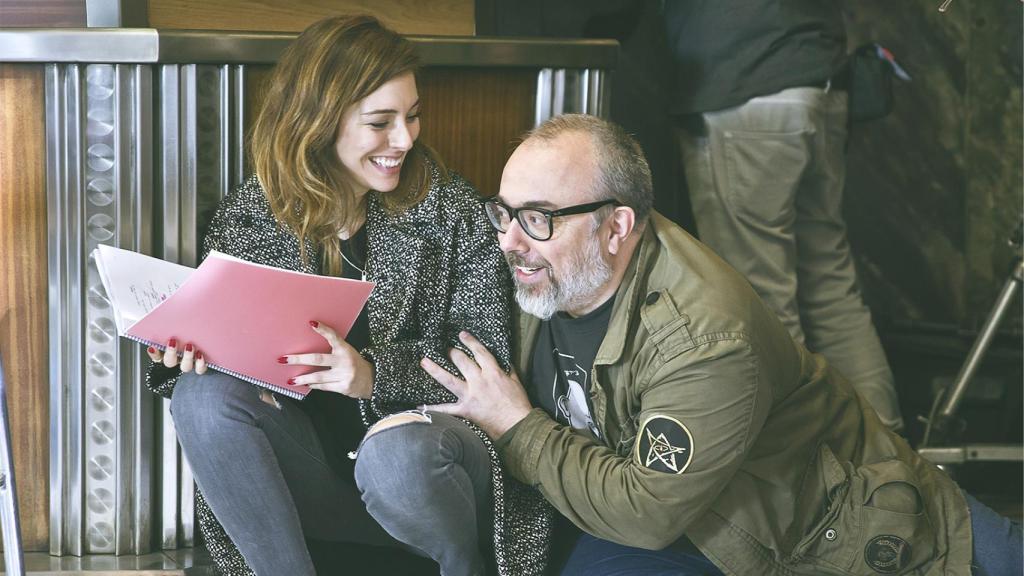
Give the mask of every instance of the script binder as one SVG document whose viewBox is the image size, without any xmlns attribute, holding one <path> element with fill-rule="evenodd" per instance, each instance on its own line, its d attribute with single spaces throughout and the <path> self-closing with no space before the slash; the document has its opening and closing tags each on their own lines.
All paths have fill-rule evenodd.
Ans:
<svg viewBox="0 0 1024 576">
<path fill-rule="evenodd" d="M 290 397 L 300 399 L 308 393 L 308 387 L 287 385 L 289 378 L 323 369 L 318 367 L 279 364 L 276 359 L 285 354 L 331 351 L 328 343 L 308 326 L 311 319 L 332 327 L 344 339 L 374 287 L 370 282 L 312 275 L 248 262 L 213 250 L 196 270 L 127 250 L 100 245 L 93 253 L 101 279 L 111 303 L 119 335 L 163 350 L 171 337 L 183 344 L 190 341 L 203 353 L 209 367 Z"/>
</svg>

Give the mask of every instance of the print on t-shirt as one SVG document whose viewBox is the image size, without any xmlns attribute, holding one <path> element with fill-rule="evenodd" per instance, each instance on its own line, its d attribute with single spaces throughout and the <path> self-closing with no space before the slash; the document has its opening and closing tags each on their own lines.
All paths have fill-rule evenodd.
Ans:
<svg viewBox="0 0 1024 576">
<path fill-rule="evenodd" d="M 531 402 L 542 409 L 556 422 L 597 438 L 601 437 L 601 431 L 596 422 L 592 404 L 595 373 L 593 369 L 596 356 L 607 331 L 615 298 L 610 298 L 605 303 L 584 316 L 573 317 L 561 312 L 542 322 L 537 334 L 537 339 L 531 351 L 531 365 L 529 371 L 529 382 L 526 386 Z"/>
<path fill-rule="evenodd" d="M 586 395 L 588 388 L 589 373 L 578 364 L 574 356 L 562 353 L 557 348 L 552 351 L 556 361 L 557 369 L 551 389 L 551 396 L 555 406 L 555 419 L 576 429 L 590 431 L 595 430 Z"/>
</svg>

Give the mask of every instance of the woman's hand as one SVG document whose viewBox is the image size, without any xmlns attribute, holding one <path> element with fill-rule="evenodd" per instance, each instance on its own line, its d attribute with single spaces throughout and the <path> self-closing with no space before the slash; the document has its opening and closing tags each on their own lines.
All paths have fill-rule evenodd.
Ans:
<svg viewBox="0 0 1024 576">
<path fill-rule="evenodd" d="M 343 339 L 338 337 L 333 329 L 315 321 L 310 321 L 311 327 L 331 345 L 331 352 L 287 355 L 278 359 L 279 363 L 325 367 L 328 369 L 292 378 L 288 384 L 307 386 L 312 389 L 323 390 L 339 393 L 353 398 L 370 399 L 373 390 L 374 372 L 373 364 L 368 361 Z"/>
<path fill-rule="evenodd" d="M 177 339 L 172 338 L 167 344 L 166 348 L 163 352 L 151 346 L 147 348 L 147 353 L 151 360 L 156 363 L 161 363 L 168 368 L 172 368 L 178 365 L 182 373 L 190 372 L 194 370 L 196 374 L 201 375 L 205 373 L 207 369 L 207 365 L 203 354 L 191 343 L 186 343 L 179 362 L 177 351 L 178 344 Z"/>
</svg>

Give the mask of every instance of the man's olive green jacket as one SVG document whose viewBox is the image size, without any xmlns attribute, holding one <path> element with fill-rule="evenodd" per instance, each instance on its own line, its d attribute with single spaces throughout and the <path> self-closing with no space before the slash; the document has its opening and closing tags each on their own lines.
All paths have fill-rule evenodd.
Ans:
<svg viewBox="0 0 1024 576">
<path fill-rule="evenodd" d="M 616 297 L 609 328 L 595 359 L 589 393 L 600 436 L 598 440 L 557 424 L 538 408 L 499 439 L 498 448 L 505 465 L 516 478 L 539 489 L 558 510 L 584 530 L 600 538 L 647 549 L 667 548 L 685 535 L 726 574 L 939 574 L 970 575 L 972 539 L 967 505 L 957 486 L 939 469 L 918 457 L 902 439 L 883 427 L 873 410 L 825 360 L 796 343 L 744 280 L 703 245 L 660 215 L 653 214 Z M 525 377 L 539 325 L 538 319 L 521 313 L 517 369 Z"/>
</svg>

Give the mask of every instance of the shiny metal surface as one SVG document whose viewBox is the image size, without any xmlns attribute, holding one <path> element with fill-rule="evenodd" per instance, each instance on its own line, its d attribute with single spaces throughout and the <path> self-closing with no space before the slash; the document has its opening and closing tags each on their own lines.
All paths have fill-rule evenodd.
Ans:
<svg viewBox="0 0 1024 576">
<path fill-rule="evenodd" d="M 160 145 L 158 155 L 162 236 L 158 241 L 160 257 L 194 267 L 198 263 L 204 226 L 219 202 L 243 177 L 244 85 L 244 70 L 241 66 L 197 64 L 160 66 L 160 82 L 157 118 Z M 163 471 L 158 489 L 159 507 L 162 513 L 160 528 L 160 546 L 165 549 L 192 545 L 194 540 L 193 509 L 194 488 L 191 472 L 177 445 L 167 401 L 162 401 L 159 439 Z"/>
<path fill-rule="evenodd" d="M 212 215 L 220 199 L 227 195 L 231 185 L 230 173 L 231 159 L 231 117 L 230 110 L 231 101 L 232 71 L 230 65 L 221 65 L 216 68 L 216 75 L 211 77 L 213 104 L 212 110 L 216 110 L 217 130 L 211 143 L 212 149 L 208 159 L 216 166 L 210 175 L 213 181 L 210 189 L 215 191 L 216 195 L 209 209 Z"/>
<path fill-rule="evenodd" d="M 587 113 L 606 118 L 610 115 L 610 93 L 608 84 L 606 81 L 607 72 L 600 69 L 590 69 L 585 71 L 586 76 L 585 81 L 584 108 Z"/>
<path fill-rule="evenodd" d="M 24 566 L 31 576 L 184 576 L 184 570 L 197 567 L 194 573 L 207 575 L 212 567 L 212 560 L 203 548 L 151 553 L 143 555 L 116 556 L 112 555 L 88 555 L 80 557 L 68 556 L 60 557 L 52 556 L 44 552 L 27 552 L 24 556 Z"/>
<path fill-rule="evenodd" d="M 231 101 L 231 142 L 230 147 L 232 152 L 231 163 L 231 180 L 232 186 L 239 184 L 244 180 L 246 171 L 245 128 L 245 123 L 247 111 L 245 106 L 246 86 L 246 66 L 242 65 L 233 66 Z"/>
<path fill-rule="evenodd" d="M 570 113 L 584 113 L 605 117 L 610 109 L 607 102 L 608 94 L 604 71 L 596 69 L 560 69 L 544 68 L 538 71 L 535 93 L 535 107 L 534 122 L 535 126 L 554 116 Z"/>
<path fill-rule="evenodd" d="M 156 31 L 158 44 L 157 53 L 160 62 L 173 63 L 210 63 L 214 64 L 275 63 L 286 48 L 298 35 L 294 33 L 260 32 L 220 32 L 176 30 L 172 31 Z"/>
<path fill-rule="evenodd" d="M 85 0 L 87 27 L 124 27 L 145 26 L 148 20 L 148 0 Z"/>
<path fill-rule="evenodd" d="M 157 62 L 159 55 L 159 36 L 156 30 L 147 28 L 125 29 L 24 29 L 0 28 L 0 61 L 15 62 L 76 63 Z"/>
<path fill-rule="evenodd" d="M 45 66 L 44 99 L 46 126 L 46 161 L 48 216 L 48 254 L 47 258 L 49 315 L 48 320 L 48 334 L 60 335 L 62 326 L 59 311 L 54 309 L 60 302 L 60 288 L 63 283 L 62 269 L 59 265 L 61 246 L 55 234 L 55 222 L 59 221 L 59 183 L 64 179 L 64 171 L 60 160 L 62 146 L 63 92 L 61 88 L 61 67 L 53 64 Z M 58 360 L 64 356 L 63 338 L 51 336 L 48 349 L 50 386 L 49 405 L 50 452 L 49 457 L 49 540 L 51 553 L 60 554 L 64 547 L 62 524 L 62 512 L 65 500 L 63 490 L 65 471 L 63 457 L 63 440 L 66 436 L 66 420 L 63 410 L 64 402 L 62 364 Z"/>
<path fill-rule="evenodd" d="M 112 310 L 90 253 L 100 243 L 144 251 L 151 251 L 152 175 L 152 80 L 149 66 L 88 64 L 47 66 L 47 123 L 48 255 L 50 315 L 51 437 L 51 553 L 77 555 L 92 553 L 137 554 L 150 548 L 152 443 L 151 398 L 139 387 L 143 361 L 139 347 L 118 338 Z"/>
<path fill-rule="evenodd" d="M 198 107 L 197 80 L 199 64 L 189 64 L 181 67 L 181 79 L 180 90 L 181 162 L 179 175 L 181 186 L 179 190 L 178 209 L 179 226 L 177 230 L 179 250 L 179 263 L 189 266 L 196 266 L 198 257 L 197 239 L 194 224 L 196 217 L 196 192 L 199 184 L 198 149 L 196 134 L 198 129 Z M 169 232 L 165 227 L 165 234 Z"/>
<path fill-rule="evenodd" d="M 164 230 L 165 234 L 176 233 L 179 239 L 180 263 L 191 266 L 198 266 L 202 245 L 202 237 L 212 213 L 230 185 L 227 177 L 229 164 L 228 147 L 230 111 L 228 67 L 203 64 L 181 66 L 181 148 L 179 214 L 179 224 L 176 231 Z M 194 518 L 194 479 L 186 460 L 180 457 L 181 477 L 179 485 L 180 542 L 187 547 L 193 545 L 195 533 Z"/>
<path fill-rule="evenodd" d="M 193 547 L 195 543 L 195 522 L 194 517 L 195 481 L 190 467 L 182 454 L 180 459 L 181 471 L 181 479 L 178 487 L 180 506 L 180 545 L 186 547 Z"/>
<path fill-rule="evenodd" d="M 994 462 L 1017 462 L 1024 461 L 1024 448 L 1018 444 L 972 444 L 952 447 L 924 447 L 917 450 L 919 455 L 935 464 L 963 464 L 969 462 L 989 461 Z"/>
<path fill-rule="evenodd" d="M 115 338 L 118 374 L 117 461 L 120 476 L 116 486 L 115 554 L 140 554 L 150 551 L 153 449 L 152 396 L 141 385 L 145 365 L 148 361 L 140 346 L 129 341 Z M 152 108 L 152 71 L 148 65 L 117 65 L 115 73 L 117 91 L 115 116 L 118 120 L 116 134 L 118 194 L 116 218 L 118 246 L 146 253 L 152 253 L 152 140 L 149 128 L 153 125 Z"/>
<path fill-rule="evenodd" d="M 950 418 L 955 414 L 971 380 L 979 368 L 1003 318 L 1020 291 L 1021 285 L 1024 280 L 1024 261 L 1018 258 L 1009 277 L 1005 282 L 987 318 L 964 363 L 951 386 L 939 412 L 939 418 Z"/>
<path fill-rule="evenodd" d="M 83 145 L 85 154 L 83 166 L 85 189 L 81 203 L 85 226 L 82 250 L 76 255 L 84 264 L 83 283 L 90 297 L 85 300 L 71 300 L 67 305 L 80 307 L 85 321 L 84 348 L 86 364 L 82 385 L 85 393 L 84 412 L 84 500 L 85 553 L 114 553 L 117 549 L 117 517 L 124 484 L 117 481 L 128 472 L 121 456 L 123 428 L 119 416 L 123 409 L 119 380 L 119 343 L 110 303 L 102 286 L 96 266 L 89 254 L 99 244 L 119 245 L 122 223 L 119 218 L 120 204 L 127 202 L 125 184 L 124 132 L 130 129 L 130 111 L 119 103 L 130 89 L 119 66 L 108 64 L 91 64 L 85 67 L 85 96 L 86 126 Z"/>
<path fill-rule="evenodd" d="M 181 163 L 180 113 L 180 65 L 163 65 L 158 67 L 159 91 L 155 124 L 158 142 L 156 163 L 158 176 L 156 184 L 156 190 L 163 233 L 158 240 L 154 255 L 175 262 L 179 261 L 180 255 L 177 231 L 179 225 L 180 167 Z M 181 543 L 179 539 L 179 522 L 178 479 L 181 459 L 171 416 L 169 399 L 159 399 L 160 411 L 158 438 L 161 467 L 160 481 L 156 489 L 161 521 L 159 538 L 161 549 L 176 549 Z"/>
<path fill-rule="evenodd" d="M 82 235 L 81 209 L 82 189 L 82 83 L 80 66 L 51 64 L 46 67 L 46 111 L 48 223 L 48 267 L 50 407 L 50 553 L 57 555 L 81 555 L 83 551 L 82 535 L 83 385 L 84 362 L 82 352 L 83 325 L 81 321 Z"/>
<path fill-rule="evenodd" d="M 87 26 L 91 28 L 100 27 L 122 27 L 120 4 L 120 0 L 85 0 Z"/>
<path fill-rule="evenodd" d="M 274 63 L 297 34 L 292 33 L 162 30 L 147 28 L 27 29 L 0 29 L 0 61 L 19 62 L 164 63 L 213 63 L 217 64 Z M 427 66 L 530 67 L 614 69 L 618 61 L 618 43 L 611 40 L 539 39 L 409 36 Z"/>
<path fill-rule="evenodd" d="M 552 106 L 554 86 L 554 78 L 555 70 L 548 68 L 543 68 L 538 71 L 535 90 L 535 103 L 534 126 L 537 126 L 553 115 Z"/>
<path fill-rule="evenodd" d="M 161 550 L 171 550 L 179 547 L 179 519 L 178 486 L 179 453 L 174 429 L 169 410 L 170 402 L 165 399 L 160 399 L 160 426 L 157 432 L 161 469 L 161 474 L 156 489 L 157 493 L 156 497 L 160 512 L 159 545 Z"/>
</svg>

